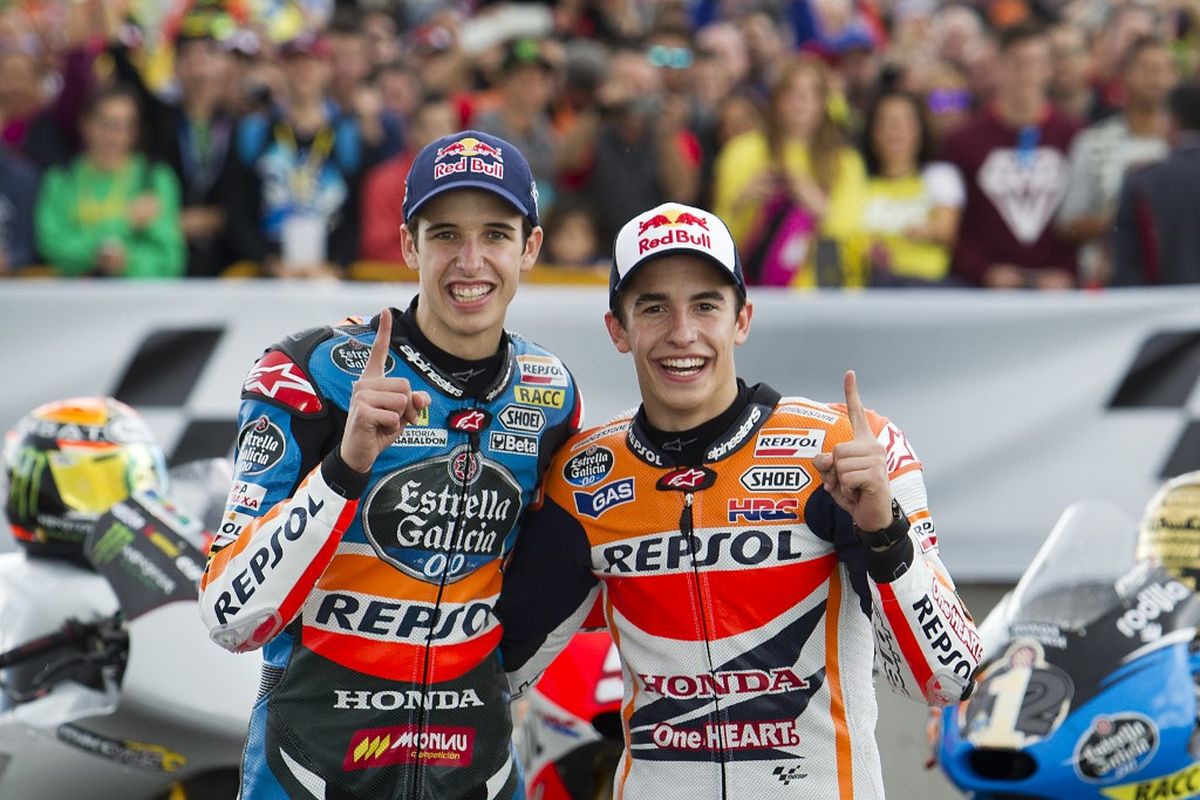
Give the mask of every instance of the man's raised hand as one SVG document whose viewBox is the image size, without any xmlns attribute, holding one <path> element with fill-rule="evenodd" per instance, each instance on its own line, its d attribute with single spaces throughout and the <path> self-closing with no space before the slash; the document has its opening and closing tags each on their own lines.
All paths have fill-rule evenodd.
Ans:
<svg viewBox="0 0 1200 800">
<path fill-rule="evenodd" d="M 396 440 L 407 424 L 415 423 L 421 410 L 429 407 L 431 400 L 427 392 L 420 391 L 414 392 L 407 378 L 386 378 L 385 369 L 391 337 L 392 313 L 390 309 L 384 309 L 380 316 L 379 327 L 362 374 L 353 386 L 348 418 L 339 449 L 342 460 L 352 469 L 361 473 L 369 472 L 379 454 Z"/>
<path fill-rule="evenodd" d="M 820 474 L 825 489 L 843 509 L 849 513 L 860 530 L 873 532 L 886 528 L 892 521 L 891 494 L 886 465 L 886 452 L 872 431 L 858 391 L 855 372 L 849 370 L 843 378 L 847 412 L 852 428 L 853 438 L 834 446 L 831 452 L 816 454 L 814 464 Z"/>
</svg>

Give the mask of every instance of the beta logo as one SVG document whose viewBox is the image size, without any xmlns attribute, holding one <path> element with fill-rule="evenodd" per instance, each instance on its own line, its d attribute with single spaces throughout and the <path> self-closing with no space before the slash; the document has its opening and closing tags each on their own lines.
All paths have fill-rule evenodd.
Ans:
<svg viewBox="0 0 1200 800">
<path fill-rule="evenodd" d="M 489 449 L 496 452 L 502 452 L 525 456 L 538 457 L 538 441 L 536 437 L 499 431 L 491 431 L 489 438 Z"/>
<path fill-rule="evenodd" d="M 562 409 L 565 405 L 565 397 L 566 393 L 565 389 L 533 387 L 519 384 L 514 387 L 514 395 L 516 402 L 523 404 L 558 409 Z"/>
<path fill-rule="evenodd" d="M 539 433 L 546 426 L 546 419 L 545 414 L 541 409 L 525 407 L 509 404 L 498 414 L 497 418 L 503 426 L 511 430 L 526 433 Z"/>
<path fill-rule="evenodd" d="M 634 478 L 630 477 L 605 484 L 592 492 L 578 491 L 573 493 L 575 506 L 578 513 L 594 518 L 598 518 L 613 507 L 631 502 L 635 499 L 634 484 Z"/>
<path fill-rule="evenodd" d="M 743 473 L 740 478 L 740 482 L 750 492 L 795 492 L 801 490 L 810 483 L 811 479 L 804 470 L 796 467 L 770 466 L 755 466 Z"/>
<path fill-rule="evenodd" d="M 728 502 L 728 519 L 729 523 L 746 522 L 756 523 L 772 521 L 799 520 L 799 500 L 792 498 L 786 498 L 778 500 L 770 498 L 730 498 Z"/>
<path fill-rule="evenodd" d="M 754 453 L 755 458 L 810 458 L 822 451 L 826 431 L 819 429 L 810 429 L 806 430 L 785 430 L 759 434 L 756 441 Z"/>
<path fill-rule="evenodd" d="M 522 355 L 516 357 L 521 383 L 540 386 L 564 387 L 568 386 L 567 372 L 560 360 L 552 356 Z"/>
</svg>

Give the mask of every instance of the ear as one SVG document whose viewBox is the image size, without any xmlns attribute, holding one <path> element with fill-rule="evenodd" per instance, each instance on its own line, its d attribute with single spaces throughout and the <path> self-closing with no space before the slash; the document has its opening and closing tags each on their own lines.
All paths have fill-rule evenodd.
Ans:
<svg viewBox="0 0 1200 800">
<path fill-rule="evenodd" d="M 612 311 L 607 311 L 604 317 L 605 324 L 611 339 L 617 351 L 621 353 L 629 353 L 631 349 L 625 329 Z"/>
<path fill-rule="evenodd" d="M 544 233 L 541 226 L 533 228 L 525 243 L 524 250 L 521 257 L 520 271 L 525 272 L 530 271 L 536 263 L 543 240 Z"/>
<path fill-rule="evenodd" d="M 742 345 L 747 339 L 749 334 L 752 316 L 753 316 L 753 305 L 748 299 L 745 304 L 735 319 L 735 332 L 734 341 L 735 345 Z"/>
<path fill-rule="evenodd" d="M 400 233 L 403 257 L 408 267 L 412 270 L 419 270 L 419 265 L 415 234 L 406 224 L 402 224 L 400 228 Z"/>
</svg>

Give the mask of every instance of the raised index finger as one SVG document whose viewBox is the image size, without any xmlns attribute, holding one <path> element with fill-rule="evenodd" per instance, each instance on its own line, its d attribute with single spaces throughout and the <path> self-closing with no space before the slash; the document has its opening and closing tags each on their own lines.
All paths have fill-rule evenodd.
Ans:
<svg viewBox="0 0 1200 800">
<path fill-rule="evenodd" d="M 847 413 L 850 420 L 855 437 L 866 436 L 874 438 L 867 416 L 858 391 L 856 373 L 851 369 L 844 375 L 844 390 L 846 401 Z"/>
<path fill-rule="evenodd" d="M 367 362 L 362 373 L 362 378 L 379 378 L 384 376 L 386 361 L 390 343 L 392 323 L 392 315 L 390 309 L 385 308 L 381 314 L 378 331 L 370 351 Z"/>
</svg>

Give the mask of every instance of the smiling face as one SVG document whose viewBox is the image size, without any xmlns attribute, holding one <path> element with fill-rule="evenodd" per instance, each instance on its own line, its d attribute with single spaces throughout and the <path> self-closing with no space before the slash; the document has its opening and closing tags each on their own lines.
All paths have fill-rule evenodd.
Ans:
<svg viewBox="0 0 1200 800">
<path fill-rule="evenodd" d="M 739 312 L 736 292 L 728 277 L 706 259 L 690 254 L 666 255 L 640 267 L 618 297 L 621 320 L 612 312 L 606 313 L 605 322 L 617 351 L 632 354 L 646 414 L 651 425 L 662 430 L 687 430 L 718 416 L 732 404 L 737 394 L 733 348 L 747 340 L 753 308 L 748 302 Z"/>
<path fill-rule="evenodd" d="M 523 234 L 523 217 L 516 208 L 492 192 L 459 188 L 434 197 L 422 206 L 416 219 L 401 227 L 402 246 L 407 266 L 420 272 L 420 296 L 416 321 L 422 332 L 438 347 L 461 358 L 476 359 L 490 356 L 498 347 L 506 312 L 519 282 L 520 273 L 533 268 L 542 240 L 542 228 L 534 228 L 527 240 Z"/>
</svg>

